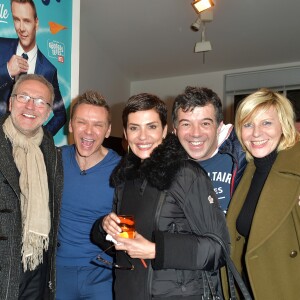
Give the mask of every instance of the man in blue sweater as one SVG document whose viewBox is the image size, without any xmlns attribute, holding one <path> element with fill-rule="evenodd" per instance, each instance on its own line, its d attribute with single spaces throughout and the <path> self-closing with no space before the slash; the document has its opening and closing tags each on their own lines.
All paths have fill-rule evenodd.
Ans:
<svg viewBox="0 0 300 300">
<path fill-rule="evenodd" d="M 91 242 L 90 233 L 93 223 L 102 215 L 108 214 L 112 210 L 113 190 L 109 185 L 109 178 L 112 171 L 121 158 L 115 152 L 102 146 L 104 138 L 110 136 L 111 126 L 111 115 L 109 106 L 101 95 L 93 91 L 88 91 L 74 99 L 69 126 L 69 131 L 73 133 L 74 141 L 73 145 L 62 147 L 62 151 L 64 171 L 64 185 L 59 229 L 57 257 L 57 300 L 95 299 L 112 300 L 112 270 L 92 263 L 93 258 L 99 253 L 100 248 Z M 112 259 L 106 256 L 107 261 Z"/>
<path fill-rule="evenodd" d="M 190 157 L 198 162 L 206 171 L 211 179 L 221 207 L 225 214 L 226 214 L 232 195 L 241 178 L 245 168 L 246 164 L 245 154 L 237 138 L 232 124 L 224 125 L 223 120 L 222 103 L 217 94 L 208 88 L 186 87 L 185 92 L 176 97 L 172 109 L 172 120 L 174 129 L 174 133 L 178 136 L 180 142 Z"/>
</svg>

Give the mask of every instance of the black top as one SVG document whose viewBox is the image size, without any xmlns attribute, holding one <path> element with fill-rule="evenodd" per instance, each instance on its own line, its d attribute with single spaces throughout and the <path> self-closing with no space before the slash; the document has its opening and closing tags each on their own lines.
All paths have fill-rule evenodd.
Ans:
<svg viewBox="0 0 300 300">
<path fill-rule="evenodd" d="M 277 155 L 277 150 L 275 150 L 268 155 L 262 158 L 258 158 L 254 157 L 254 163 L 256 167 L 251 183 L 250 187 L 243 206 L 237 219 L 236 224 L 237 231 L 246 238 L 248 238 L 250 232 L 252 221 L 255 211 L 257 204 L 259 198 L 265 182 L 268 176 L 273 164 L 276 159 Z"/>
</svg>

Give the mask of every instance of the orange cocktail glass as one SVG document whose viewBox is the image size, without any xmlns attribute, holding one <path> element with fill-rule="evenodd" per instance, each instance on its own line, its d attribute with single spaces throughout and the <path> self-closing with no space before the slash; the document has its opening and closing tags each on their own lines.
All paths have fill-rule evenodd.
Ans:
<svg viewBox="0 0 300 300">
<path fill-rule="evenodd" d="M 135 237 L 135 223 L 134 216 L 130 215 L 118 215 L 119 220 L 120 218 L 120 223 L 118 224 L 122 230 L 122 232 L 118 235 L 124 238 L 131 238 L 131 239 Z"/>
</svg>

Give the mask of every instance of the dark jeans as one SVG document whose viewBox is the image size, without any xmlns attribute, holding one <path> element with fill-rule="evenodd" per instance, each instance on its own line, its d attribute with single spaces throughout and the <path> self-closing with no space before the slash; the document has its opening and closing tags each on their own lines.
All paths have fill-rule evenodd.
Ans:
<svg viewBox="0 0 300 300">
<path fill-rule="evenodd" d="M 45 289 L 47 288 L 47 263 L 43 261 L 43 264 L 39 265 L 35 270 L 31 271 L 27 270 L 26 272 L 22 272 L 21 276 L 20 277 L 19 296 L 19 300 L 43 300 L 44 298 Z"/>
</svg>

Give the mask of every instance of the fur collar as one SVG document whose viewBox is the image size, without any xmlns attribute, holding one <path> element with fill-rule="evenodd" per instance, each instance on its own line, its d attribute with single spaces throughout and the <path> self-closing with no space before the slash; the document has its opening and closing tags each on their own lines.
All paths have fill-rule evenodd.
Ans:
<svg viewBox="0 0 300 300">
<path fill-rule="evenodd" d="M 111 176 L 111 186 L 116 187 L 125 182 L 125 180 L 132 180 L 138 178 L 146 179 L 150 184 L 160 190 L 168 189 L 172 183 L 177 172 L 184 160 L 188 160 L 188 156 L 184 149 L 179 142 L 177 137 L 172 134 L 168 134 L 166 138 L 152 153 L 150 157 L 146 159 L 141 164 L 141 160 L 131 152 L 125 155 L 113 172 Z"/>
</svg>

